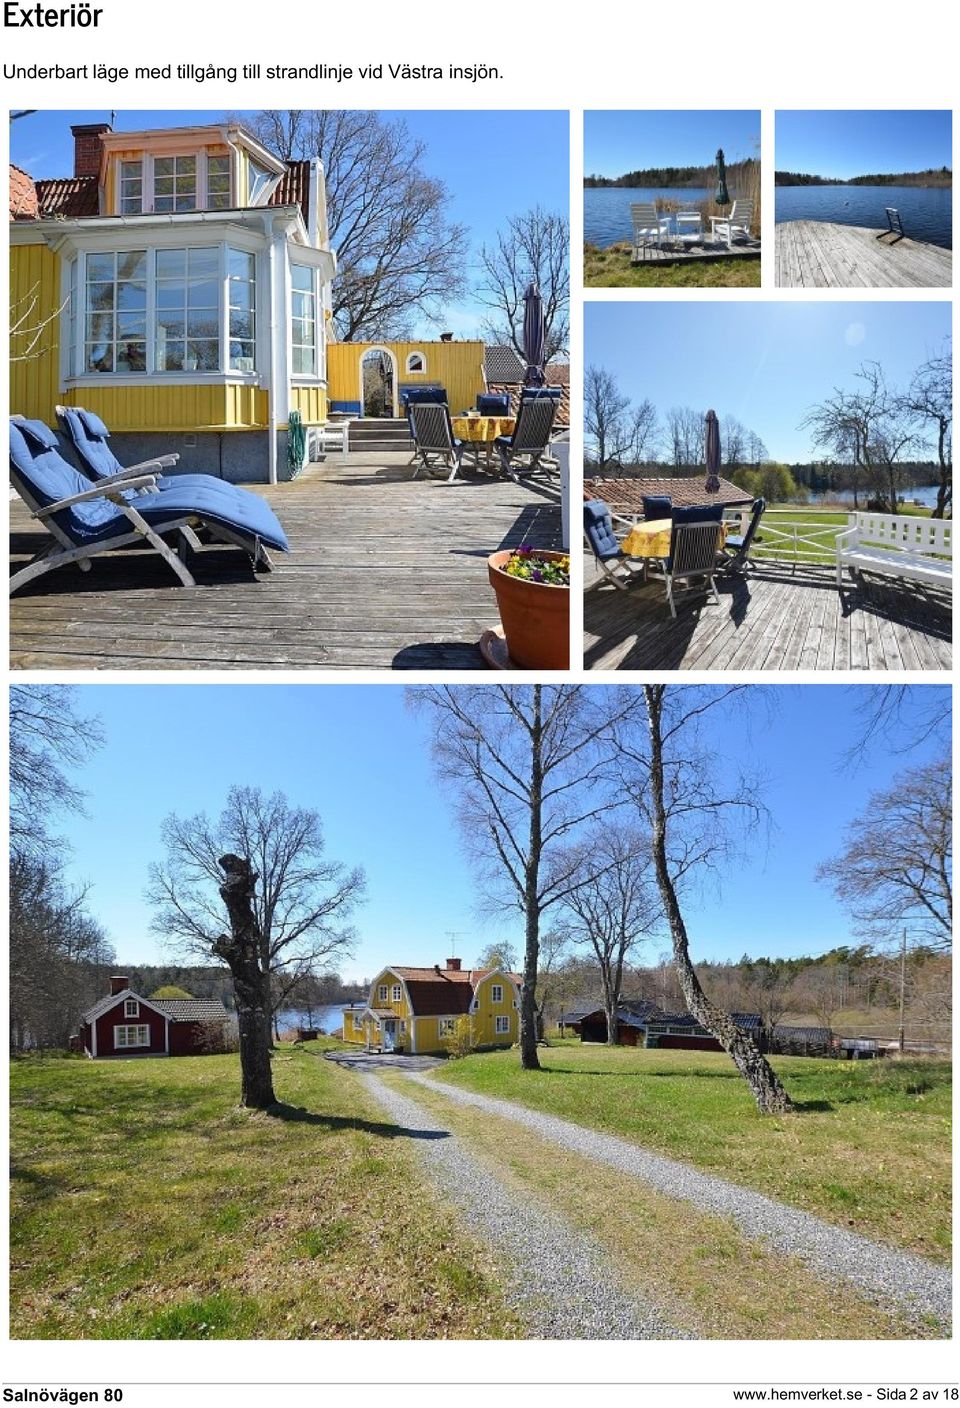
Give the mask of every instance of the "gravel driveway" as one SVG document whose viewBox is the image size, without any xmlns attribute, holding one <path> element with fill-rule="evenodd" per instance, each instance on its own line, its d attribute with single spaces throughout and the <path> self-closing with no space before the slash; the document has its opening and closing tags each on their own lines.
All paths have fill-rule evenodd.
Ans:
<svg viewBox="0 0 960 1408">
<path fill-rule="evenodd" d="M 637 1178 L 660 1193 L 690 1202 L 706 1212 L 732 1218 L 746 1236 L 760 1240 L 796 1257 L 829 1282 L 839 1278 L 850 1283 L 874 1303 L 891 1306 L 913 1317 L 929 1316 L 949 1329 L 951 1310 L 951 1272 L 912 1254 L 893 1249 L 769 1198 L 623 1140 L 513 1103 L 485 1096 L 412 1072 L 408 1078 L 459 1103 L 482 1109 L 525 1126 L 544 1139 Z"/>
<path fill-rule="evenodd" d="M 682 1337 L 655 1310 L 621 1282 L 601 1245 L 556 1214 L 528 1202 L 503 1183 L 453 1136 L 417 1142 L 416 1151 L 433 1180 L 463 1215 L 469 1228 L 486 1243 L 493 1244 L 507 1299 L 518 1314 L 532 1339 L 661 1339 Z M 357 1072 L 370 1095 L 399 1125 L 444 1133 L 443 1127 L 415 1100 L 395 1090 L 370 1071 Z M 410 1080 L 424 1079 L 411 1072 Z"/>
</svg>

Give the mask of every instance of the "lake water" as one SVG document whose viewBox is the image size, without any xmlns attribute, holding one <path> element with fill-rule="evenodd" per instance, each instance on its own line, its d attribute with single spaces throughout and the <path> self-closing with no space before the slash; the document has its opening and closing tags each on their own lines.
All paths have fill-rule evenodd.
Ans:
<svg viewBox="0 0 960 1408">
<path fill-rule="evenodd" d="M 899 210 L 905 232 L 909 237 L 935 244 L 948 249 L 952 248 L 952 191 L 950 187 L 941 188 L 830 185 L 826 186 L 777 186 L 775 193 L 775 218 L 777 223 L 795 220 L 808 220 L 853 225 L 879 230 L 886 227 L 885 207 L 889 205 Z"/>
<path fill-rule="evenodd" d="M 287 1010 L 279 1014 L 279 1027 L 281 1032 L 299 1027 L 312 1027 L 316 1030 L 329 1034 L 342 1026 L 342 1015 L 347 1003 L 318 1005 L 309 1013 L 304 1010 Z"/>
<path fill-rule="evenodd" d="M 592 187 L 584 189 L 584 241 L 599 247 L 605 247 L 618 242 L 632 240 L 631 204 L 652 202 L 659 199 L 675 202 L 702 202 L 712 197 L 712 190 L 701 188 L 655 188 Z"/>
<path fill-rule="evenodd" d="M 902 497 L 908 501 L 915 501 L 927 507 L 934 507 L 937 499 L 938 485 L 929 485 L 912 488 L 905 488 L 902 492 Z M 853 503 L 853 490 L 836 490 L 824 493 L 810 493 L 809 502 L 813 504 L 827 502 Z M 869 495 L 861 489 L 859 497 L 862 506 Z"/>
</svg>

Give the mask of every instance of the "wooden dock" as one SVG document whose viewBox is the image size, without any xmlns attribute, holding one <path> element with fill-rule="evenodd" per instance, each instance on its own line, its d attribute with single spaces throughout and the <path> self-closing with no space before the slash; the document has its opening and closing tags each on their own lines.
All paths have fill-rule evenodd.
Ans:
<svg viewBox="0 0 960 1408">
<path fill-rule="evenodd" d="M 281 518 L 291 543 L 291 555 L 275 554 L 276 572 L 255 576 L 241 550 L 216 546 L 194 554 L 191 565 L 198 587 L 186 590 L 156 555 L 133 549 L 95 559 L 88 574 L 68 566 L 11 597 L 11 666 L 16 669 L 219 669 L 485 669 L 477 644 L 482 630 L 498 622 L 496 602 L 487 578 L 487 554 L 525 542 L 541 547 L 560 547 L 559 488 L 543 478 L 521 485 L 468 472 L 466 482 L 446 485 L 441 478 L 412 478 L 407 455 L 370 453 L 310 467 L 293 483 L 257 489 Z M 46 539 L 18 500 L 11 503 L 11 570 L 21 567 Z"/>
<path fill-rule="evenodd" d="M 682 246 L 665 244 L 662 248 L 645 248 L 640 258 L 633 257 L 631 262 L 636 265 L 655 264 L 670 264 L 711 263 L 749 259 L 758 259 L 762 256 L 760 240 L 739 241 L 728 248 L 724 243 Z"/>
<path fill-rule="evenodd" d="M 803 220 L 778 223 L 775 228 L 776 285 L 783 288 L 877 288 L 950 287 L 952 283 L 952 252 L 935 245 L 907 238 L 895 240 L 893 236 L 878 239 L 879 230 L 833 223 Z"/>
<path fill-rule="evenodd" d="M 821 670 L 945 671 L 951 668 L 951 596 L 883 578 L 863 578 L 859 585 L 845 584 L 842 598 L 836 589 L 834 567 L 765 563 L 745 577 L 717 577 L 720 607 L 701 594 L 678 598 L 677 619 L 670 617 L 662 579 L 632 585 L 624 592 L 606 583 L 584 594 L 584 663 L 588 670 Z M 596 569 L 590 556 L 585 563 L 585 583 L 596 581 Z"/>
</svg>

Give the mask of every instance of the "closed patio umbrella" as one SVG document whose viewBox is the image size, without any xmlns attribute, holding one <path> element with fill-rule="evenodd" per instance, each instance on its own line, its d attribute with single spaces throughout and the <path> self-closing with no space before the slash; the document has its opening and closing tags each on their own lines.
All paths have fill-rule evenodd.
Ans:
<svg viewBox="0 0 960 1408">
<path fill-rule="evenodd" d="M 524 378 L 524 385 L 538 387 L 546 384 L 543 368 L 545 349 L 545 324 L 543 302 L 536 282 L 532 282 L 527 288 L 524 299 L 523 348 L 527 366 Z"/>
<path fill-rule="evenodd" d="M 721 450 L 718 418 L 714 410 L 710 409 L 706 414 L 705 423 L 705 451 L 706 475 L 705 492 L 710 493 L 717 493 L 720 488 L 719 471 Z"/>
<path fill-rule="evenodd" d="M 722 207 L 730 203 L 730 198 L 726 183 L 725 161 L 723 150 L 719 148 L 716 154 L 717 170 L 717 183 L 715 195 L 716 204 Z"/>
</svg>

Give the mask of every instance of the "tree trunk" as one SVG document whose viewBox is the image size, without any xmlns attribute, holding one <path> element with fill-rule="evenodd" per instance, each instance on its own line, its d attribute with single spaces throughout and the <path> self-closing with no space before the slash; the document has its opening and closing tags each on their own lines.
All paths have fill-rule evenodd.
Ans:
<svg viewBox="0 0 960 1408">
<path fill-rule="evenodd" d="M 951 498 L 952 476 L 952 466 L 948 465 L 946 460 L 945 447 L 947 428 L 946 422 L 941 418 L 939 422 L 938 435 L 938 455 L 940 470 L 940 482 L 938 488 L 936 504 L 931 517 L 941 519 L 945 518 L 947 506 Z"/>
<path fill-rule="evenodd" d="M 538 1042 L 536 1003 L 536 987 L 538 974 L 540 905 L 539 874 L 542 849 L 542 801 L 543 779 L 542 749 L 541 686 L 535 684 L 531 749 L 529 848 L 525 876 L 525 946 L 520 1020 L 521 1064 L 523 1069 L 538 1070 L 540 1066 L 537 1050 Z"/>
<path fill-rule="evenodd" d="M 260 965 L 261 934 L 253 903 L 257 876 L 247 860 L 228 853 L 217 862 L 226 876 L 219 890 L 229 915 L 231 934 L 222 936 L 213 944 L 214 952 L 226 961 L 232 974 L 238 1019 L 243 1105 L 248 1108 L 265 1109 L 277 1104 L 272 1083 L 270 1027 L 269 975 L 263 972 Z"/>
<path fill-rule="evenodd" d="M 651 785 L 654 811 L 653 850 L 655 868 L 662 901 L 670 929 L 677 976 L 689 1013 L 718 1040 L 747 1082 L 762 1114 L 780 1114 L 789 1112 L 793 1107 L 789 1096 L 774 1071 L 753 1040 L 739 1028 L 730 1016 L 712 1003 L 703 991 L 689 956 L 688 936 L 669 869 L 666 846 L 667 819 L 665 810 L 661 723 L 661 698 L 650 693 L 651 687 L 646 687 L 650 724 L 651 748 Z"/>
</svg>

